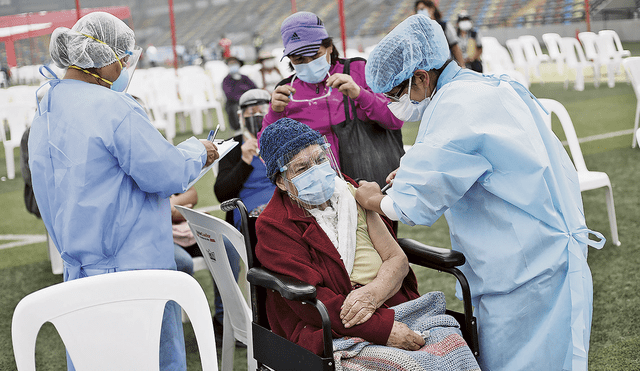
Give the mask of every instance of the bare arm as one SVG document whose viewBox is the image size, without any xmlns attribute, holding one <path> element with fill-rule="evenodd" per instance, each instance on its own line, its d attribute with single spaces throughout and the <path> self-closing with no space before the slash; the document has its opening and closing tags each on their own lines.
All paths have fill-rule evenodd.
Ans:
<svg viewBox="0 0 640 371">
<path fill-rule="evenodd" d="M 377 213 L 373 211 L 367 211 L 367 224 L 369 235 L 374 247 L 382 259 L 382 263 L 375 279 L 368 284 L 351 292 L 345 300 L 340 316 L 346 328 L 366 322 L 376 310 L 385 302 L 399 291 L 403 281 L 409 270 L 409 264 L 406 256 Z"/>
<path fill-rule="evenodd" d="M 181 213 L 173 206 L 178 205 L 193 208 L 197 204 L 198 198 L 197 192 L 195 188 L 191 186 L 186 192 L 179 194 L 170 196 L 172 223 L 177 223 L 181 222 L 185 220 Z"/>
<path fill-rule="evenodd" d="M 450 48 L 452 54 L 454 58 L 462 68 L 466 68 L 466 65 L 460 48 L 458 44 L 456 44 Z"/>
</svg>

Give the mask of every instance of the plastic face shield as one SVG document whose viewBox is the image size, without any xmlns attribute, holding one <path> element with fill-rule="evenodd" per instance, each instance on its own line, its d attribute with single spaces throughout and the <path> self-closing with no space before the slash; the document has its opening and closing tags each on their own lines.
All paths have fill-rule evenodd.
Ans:
<svg viewBox="0 0 640 371">
<path fill-rule="evenodd" d="M 289 196 L 301 206 L 307 209 L 313 207 L 297 198 L 297 190 L 291 180 L 296 177 L 301 175 L 308 171 L 315 165 L 321 165 L 328 162 L 339 177 L 343 178 L 330 148 L 330 144 L 326 142 L 324 137 L 311 144 L 289 159 L 286 163 L 280 163 L 287 158 L 278 160 L 278 164 L 280 171 L 280 175 L 283 179 Z"/>
<path fill-rule="evenodd" d="M 321 96 L 309 99 L 295 99 L 293 94 L 290 94 L 289 97 L 290 101 L 295 102 L 311 102 L 325 98 L 330 96 L 332 92 L 332 87 L 328 87 L 328 90 L 326 86 L 325 87 L 325 92 L 326 93 Z M 293 81 L 297 78 L 297 74 L 295 75 L 294 75 L 291 81 L 290 86 L 293 86 Z M 329 72 L 328 74 L 327 72 L 327 76 L 330 76 Z"/>
<path fill-rule="evenodd" d="M 142 52 L 142 48 L 136 45 L 132 51 L 126 51 L 127 56 L 120 60 L 123 68 L 128 72 L 128 79 L 126 87 L 124 91 L 126 92 L 130 83 L 138 63 L 140 57 Z"/>
</svg>

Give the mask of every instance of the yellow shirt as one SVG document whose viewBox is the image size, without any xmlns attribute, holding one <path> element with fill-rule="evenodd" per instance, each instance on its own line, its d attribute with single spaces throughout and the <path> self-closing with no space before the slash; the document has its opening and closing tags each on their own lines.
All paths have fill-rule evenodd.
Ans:
<svg viewBox="0 0 640 371">
<path fill-rule="evenodd" d="M 350 278 L 352 285 L 356 284 L 365 285 L 371 282 L 376 277 L 383 260 L 373 246 L 368 231 L 366 215 L 366 211 L 357 203 L 358 216 L 357 219 L 356 244 L 356 249 L 353 269 L 351 273 Z M 353 185 L 348 184 L 350 192 L 355 196 L 356 189 Z"/>
</svg>

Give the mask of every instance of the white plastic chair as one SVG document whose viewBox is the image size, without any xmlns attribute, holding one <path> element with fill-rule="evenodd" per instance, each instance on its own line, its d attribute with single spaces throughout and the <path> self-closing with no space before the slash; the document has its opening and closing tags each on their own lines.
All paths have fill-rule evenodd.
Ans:
<svg viewBox="0 0 640 371">
<path fill-rule="evenodd" d="M 587 67 L 592 68 L 594 73 L 594 86 L 599 88 L 600 74 L 600 69 L 594 65 L 594 63 L 587 60 L 584 54 L 584 52 L 580 43 L 577 39 L 570 37 L 562 37 L 560 45 L 561 51 L 564 56 L 566 64 L 569 70 L 574 70 L 576 75 L 574 83 L 574 89 L 578 91 L 584 91 L 584 68 Z M 565 74 L 565 79 L 564 88 L 567 89 L 569 82 L 569 74 Z"/>
<path fill-rule="evenodd" d="M 564 73 L 564 56 L 561 52 L 560 46 L 561 40 L 561 36 L 556 33 L 546 33 L 541 36 L 547 48 L 548 55 L 552 61 L 555 61 L 559 75 Z"/>
<path fill-rule="evenodd" d="M 6 121 L 9 129 L 9 137 L 6 136 L 4 128 L 2 128 L 0 135 L 5 151 L 7 174 L 8 179 L 15 179 L 15 174 L 14 149 L 19 148 L 22 137 L 27 127 L 31 122 L 35 113 L 35 104 L 25 104 L 21 102 L 14 102 L 4 106 L 0 106 L 0 110 L 4 110 L 0 118 L 0 125 L 3 117 Z M 32 98 L 35 103 L 35 93 Z"/>
<path fill-rule="evenodd" d="M 621 43 L 619 36 L 615 30 L 602 30 L 597 33 L 602 37 L 612 40 L 615 46 L 615 51 L 621 58 L 630 57 L 631 55 L 630 51 L 624 49 Z"/>
<path fill-rule="evenodd" d="M 203 370 L 217 371 L 217 363 L 213 326 L 209 304 L 201 287 L 195 279 L 186 273 L 168 270 L 138 270 L 112 273 L 88 277 L 57 284 L 30 294 L 21 300 L 16 307 L 12 322 L 13 347 L 18 371 L 35 371 L 35 347 L 37 334 L 44 322 L 51 322 L 56 328 L 77 371 L 116 370 L 158 370 L 160 332 L 165 305 L 170 299 L 181 305 L 190 317 L 198 345 Z"/>
<path fill-rule="evenodd" d="M 521 68 L 523 71 L 523 73 L 527 80 L 527 85 L 525 86 L 530 86 L 530 66 L 525 56 L 523 48 L 522 43 L 519 39 L 508 39 L 506 42 L 506 46 L 511 54 L 515 68 Z"/>
<path fill-rule="evenodd" d="M 232 370 L 234 357 L 236 339 L 247 345 L 247 370 L 256 370 L 257 365 L 253 356 L 252 317 L 251 309 L 242 293 L 240 285 L 234 278 L 224 245 L 223 236 L 229 240 L 236 249 L 243 262 L 247 267 L 247 255 L 244 238 L 240 232 L 233 226 L 222 220 L 208 214 L 180 206 L 176 206 L 187 221 L 191 229 L 208 267 L 220 292 L 224 306 L 224 313 L 222 355 L 222 370 L 227 371 Z M 244 292 L 250 292 L 248 283 L 244 282 Z"/>
<path fill-rule="evenodd" d="M 631 82 L 637 99 L 637 103 L 634 124 L 632 143 L 632 148 L 635 148 L 638 137 L 637 133 L 639 125 L 640 115 L 640 57 L 631 57 L 627 58 L 623 61 L 623 65 L 627 73 L 628 77 Z"/>
<path fill-rule="evenodd" d="M 612 239 L 612 243 L 617 246 L 621 244 L 618 238 L 617 224 L 615 212 L 613 195 L 610 180 L 607 174 L 603 172 L 589 171 L 586 166 L 572 121 L 567 111 L 563 105 L 557 101 L 549 99 L 539 99 L 540 103 L 549 111 L 549 115 L 541 113 L 548 127 L 551 128 L 551 115 L 555 113 L 561 124 L 567 140 L 572 159 L 578 175 L 580 192 L 599 188 L 606 187 L 605 191 L 607 209 Z"/>
<path fill-rule="evenodd" d="M 608 78 L 608 86 L 612 89 L 615 85 L 615 76 L 619 69 L 621 61 L 619 56 L 615 54 L 615 45 L 608 43 L 608 38 L 599 36 L 599 35 L 593 32 L 580 32 L 578 36 L 584 48 L 586 58 L 594 63 L 595 67 L 599 71 L 601 66 L 606 66 Z"/>
<path fill-rule="evenodd" d="M 540 64 L 548 62 L 550 60 L 549 55 L 543 54 L 538 40 L 535 36 L 531 35 L 523 35 L 518 38 L 522 47 L 526 59 L 529 66 L 534 69 L 535 76 L 541 80 Z"/>
</svg>

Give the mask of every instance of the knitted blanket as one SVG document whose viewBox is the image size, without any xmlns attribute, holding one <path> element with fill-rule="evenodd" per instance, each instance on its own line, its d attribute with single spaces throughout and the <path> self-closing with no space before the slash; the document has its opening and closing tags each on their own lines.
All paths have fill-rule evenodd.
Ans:
<svg viewBox="0 0 640 371">
<path fill-rule="evenodd" d="M 445 314 L 446 305 L 444 294 L 440 292 L 431 292 L 417 299 L 392 307 L 395 311 L 395 320 L 404 323 L 411 329 L 421 334 L 426 342 L 422 348 L 416 351 L 411 351 L 385 346 L 372 344 L 360 338 L 352 337 L 342 337 L 333 341 L 335 366 L 336 371 L 398 370 L 402 371 L 435 370 L 451 371 L 455 370 L 466 371 L 480 370 L 475 358 L 461 335 L 457 321 L 452 317 Z"/>
</svg>

